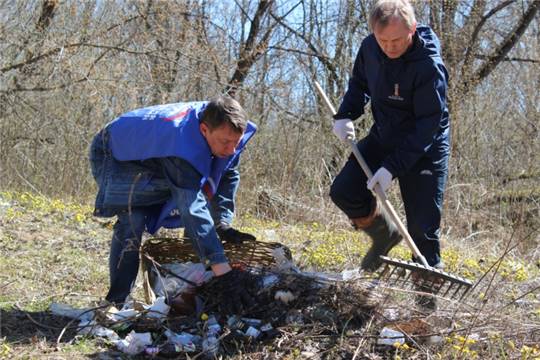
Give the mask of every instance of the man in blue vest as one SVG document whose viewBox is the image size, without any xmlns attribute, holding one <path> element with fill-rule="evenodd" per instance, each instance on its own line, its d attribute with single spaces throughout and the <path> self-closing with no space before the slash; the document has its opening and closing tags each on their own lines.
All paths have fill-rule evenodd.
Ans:
<svg viewBox="0 0 540 360">
<path fill-rule="evenodd" d="M 449 115 L 446 101 L 448 75 L 442 60 L 439 39 L 428 26 L 417 26 L 413 8 L 407 0 L 379 0 L 372 7 L 369 22 L 373 33 L 363 40 L 356 58 L 349 85 L 338 112 L 334 117 L 334 133 L 343 140 L 356 138 L 352 120 L 359 118 L 364 112 L 364 107 L 370 100 L 374 123 L 367 136 L 358 142 L 357 146 L 375 175 L 369 183 L 355 158 L 351 156 L 333 183 L 330 192 L 332 200 L 349 217 L 355 228 L 364 230 L 372 239 L 372 246 L 360 264 L 364 270 L 375 271 L 381 264 L 379 255 L 386 255 L 401 239 L 396 227 L 377 203 L 371 191 L 377 183 L 384 191 L 388 190 L 394 178 L 398 179 L 406 215 L 408 230 L 419 249 L 431 266 L 442 267 L 439 239 L 443 194 L 447 177 L 449 150 Z"/>
<path fill-rule="evenodd" d="M 95 215 L 103 217 L 117 216 L 112 238 L 109 258 L 110 286 L 106 300 L 121 305 L 129 294 L 137 276 L 139 264 L 139 251 L 143 231 L 154 233 L 161 227 L 184 227 L 184 235 L 191 241 L 193 248 L 203 263 L 211 268 L 222 291 L 222 304 L 230 311 L 240 312 L 243 306 L 249 306 L 252 300 L 248 293 L 240 270 L 232 269 L 225 255 L 221 241 L 238 243 L 255 240 L 255 236 L 235 230 L 231 225 L 235 208 L 235 196 L 239 182 L 239 158 L 247 143 L 256 131 L 256 126 L 248 120 L 245 112 L 238 102 L 229 97 L 219 97 L 211 101 L 179 103 L 154 106 L 125 113 L 110 123 L 96 135 L 91 146 L 90 157 L 92 172 L 99 188 L 95 204 Z"/>
</svg>

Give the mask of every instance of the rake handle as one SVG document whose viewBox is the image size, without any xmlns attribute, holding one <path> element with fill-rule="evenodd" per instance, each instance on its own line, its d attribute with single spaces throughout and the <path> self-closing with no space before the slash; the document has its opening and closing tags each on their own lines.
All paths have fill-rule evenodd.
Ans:
<svg viewBox="0 0 540 360">
<path fill-rule="evenodd" d="M 374 193 L 379 200 L 383 207 L 387 212 L 403 237 L 406 243 L 413 253 L 415 257 L 419 259 L 423 265 L 430 269 L 430 267 L 425 258 L 421 253 L 395 210 L 389 201 L 385 193 L 377 182 L 374 189 Z M 349 138 L 347 140 L 354 155 L 363 171 L 367 177 L 368 181 L 373 177 L 373 174 L 357 147 L 355 141 Z M 323 99 L 330 111 L 334 114 L 337 112 L 324 91 L 318 82 L 314 80 L 315 87 Z"/>
</svg>

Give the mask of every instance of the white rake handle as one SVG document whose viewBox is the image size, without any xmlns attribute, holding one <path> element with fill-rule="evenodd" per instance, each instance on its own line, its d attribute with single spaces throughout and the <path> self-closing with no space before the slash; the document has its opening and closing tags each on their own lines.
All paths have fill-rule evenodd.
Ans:
<svg viewBox="0 0 540 360">
<path fill-rule="evenodd" d="M 376 196 L 380 201 L 383 207 L 387 212 L 403 237 L 416 258 L 420 260 L 422 264 L 428 268 L 430 267 L 425 258 L 421 253 L 404 225 L 379 184 L 377 183 L 374 188 L 374 192 Z M 352 139 L 347 140 L 354 155 L 367 177 L 368 181 L 373 177 L 372 172 Z M 334 107 L 326 95 L 324 91 L 318 82 L 314 80 L 315 87 L 332 113 L 335 114 L 336 112 Z"/>
</svg>

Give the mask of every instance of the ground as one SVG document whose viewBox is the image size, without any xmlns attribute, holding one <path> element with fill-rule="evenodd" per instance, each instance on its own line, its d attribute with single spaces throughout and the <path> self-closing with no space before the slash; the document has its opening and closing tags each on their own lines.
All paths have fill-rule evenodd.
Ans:
<svg viewBox="0 0 540 360">
<path fill-rule="evenodd" d="M 312 322 L 282 327 L 282 338 L 275 342 L 247 348 L 250 352 L 229 351 L 228 357 L 248 359 L 353 358 L 360 359 L 411 358 L 509 358 L 540 359 L 540 276 L 538 259 L 513 257 L 511 253 L 494 257 L 479 249 L 460 249 L 447 239 L 443 255 L 449 271 L 476 281 L 475 287 L 465 299 L 459 302 L 440 301 L 439 311 L 429 314 L 419 312 L 410 302 L 410 297 L 398 289 L 385 293 L 384 301 L 355 328 L 343 323 L 337 337 L 335 331 L 314 322 L 320 311 L 299 309 Z M 77 335 L 69 319 L 52 315 L 48 310 L 51 303 L 65 303 L 77 307 L 88 307 L 101 301 L 108 285 L 107 258 L 112 221 L 94 218 L 88 205 L 26 193 L 1 192 L 0 200 L 0 358 L 49 358 L 53 359 L 114 358 L 122 355 L 102 340 Z M 304 271 L 339 271 L 356 268 L 369 243 L 361 234 L 345 229 L 333 229 L 318 223 L 292 225 L 260 220 L 246 215 L 238 221 L 243 230 L 253 232 L 261 241 L 279 241 L 290 247 L 296 264 Z M 399 328 L 411 335 L 405 345 L 375 346 L 380 329 L 387 326 Z M 408 250 L 400 246 L 390 255 L 400 258 L 409 258 Z M 142 287 L 138 285 L 134 296 L 143 301 Z"/>
</svg>

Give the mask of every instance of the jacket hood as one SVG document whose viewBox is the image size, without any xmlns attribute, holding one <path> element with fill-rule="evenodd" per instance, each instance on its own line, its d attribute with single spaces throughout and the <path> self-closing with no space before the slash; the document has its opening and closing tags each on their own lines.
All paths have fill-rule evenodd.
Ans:
<svg viewBox="0 0 540 360">
<path fill-rule="evenodd" d="M 441 57 L 441 47 L 440 42 L 437 36 L 430 27 L 423 25 L 418 24 L 417 27 L 416 32 L 414 36 L 414 40 L 413 47 L 402 56 L 406 60 L 412 61 L 424 59 L 427 57 Z"/>
</svg>

